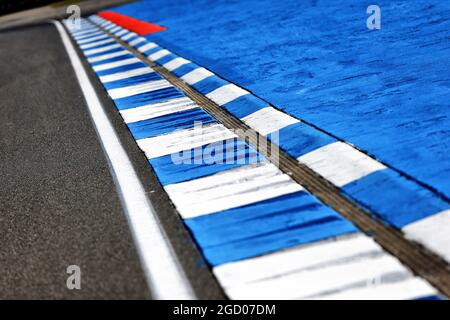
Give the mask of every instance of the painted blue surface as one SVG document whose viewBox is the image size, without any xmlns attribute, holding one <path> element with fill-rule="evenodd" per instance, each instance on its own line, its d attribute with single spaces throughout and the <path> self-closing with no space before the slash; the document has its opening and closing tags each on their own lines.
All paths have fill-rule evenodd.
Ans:
<svg viewBox="0 0 450 320">
<path fill-rule="evenodd" d="M 304 191 L 291 194 L 244 206 L 212 214 L 184 220 L 191 231 L 202 250 L 208 262 L 214 266 L 225 263 L 253 257 L 282 249 L 313 242 L 349 233 L 357 232 L 356 228 L 349 221 L 344 219 L 331 209 L 318 202 L 315 198 Z"/>
<path fill-rule="evenodd" d="M 184 96 L 183 93 L 174 87 L 170 87 L 162 89 L 131 96 L 123 98 L 115 99 L 114 101 L 118 109 L 121 110 L 143 106 L 147 104 L 160 102 L 163 101 Z"/>
<path fill-rule="evenodd" d="M 104 83 L 103 85 L 107 90 L 124 87 L 137 84 L 144 83 L 149 81 L 160 80 L 163 78 L 156 73 L 157 72 L 153 72 L 147 74 L 131 77 L 124 79 L 113 81 L 108 83 Z"/>
<path fill-rule="evenodd" d="M 192 150 L 186 150 L 178 154 L 159 157 L 149 160 L 159 179 L 162 185 L 172 184 L 208 176 L 222 171 L 231 169 L 261 161 L 264 157 L 254 149 L 239 138 L 234 138 L 203 146 Z"/>
<path fill-rule="evenodd" d="M 298 157 L 307 153 L 336 141 L 337 140 L 305 124 L 300 122 L 301 123 L 295 123 L 283 128 L 274 136 L 271 134 L 268 135 L 268 139 L 280 146 L 281 149 L 289 153 L 291 156 Z"/>
<path fill-rule="evenodd" d="M 193 128 L 196 122 L 202 125 L 207 125 L 216 121 L 216 120 L 200 108 L 195 108 L 193 109 L 187 110 L 158 117 L 144 120 L 127 124 L 132 134 L 136 140 L 155 136 L 168 133 L 177 130 Z"/>
<path fill-rule="evenodd" d="M 154 61 L 155 62 L 161 65 L 162 65 L 178 57 L 178 56 L 173 54 L 169 54 L 167 55 L 166 55 Z"/>
<path fill-rule="evenodd" d="M 236 99 L 224 105 L 222 107 L 235 116 L 241 118 L 268 106 L 266 102 L 252 95 L 248 94 Z"/>
<path fill-rule="evenodd" d="M 197 65 L 193 63 L 189 63 L 184 65 L 183 65 L 173 70 L 172 73 L 178 77 L 181 77 L 199 67 Z"/>
<path fill-rule="evenodd" d="M 142 52 L 142 54 L 148 56 L 154 53 L 163 49 L 164 48 L 162 48 L 158 46 L 155 47 L 150 49 L 146 49 L 148 50 Z"/>
<path fill-rule="evenodd" d="M 147 36 L 151 40 L 182 56 L 210 69 L 226 79 L 239 84 L 283 110 L 365 150 L 375 157 L 437 190 L 446 197 L 450 198 L 450 106 L 450 61 L 450 1 L 411 0 L 377 1 L 382 10 L 382 30 L 370 32 L 366 27 L 366 9 L 369 3 L 353 0 L 343 2 L 328 0 L 318 1 L 274 0 L 220 1 L 194 0 L 190 1 L 144 1 L 116 8 L 118 12 L 169 27 L 166 31 Z"/>
<path fill-rule="evenodd" d="M 221 87 L 229 83 L 225 81 L 216 76 L 212 76 L 204 79 L 198 82 L 191 87 L 195 88 L 198 91 L 203 94 L 206 94 L 212 92 L 212 91 Z"/>
<path fill-rule="evenodd" d="M 389 170 L 381 170 L 364 177 L 349 184 L 343 187 L 344 192 L 349 194 L 374 212 L 384 221 L 398 228 L 399 228 L 428 216 L 445 210 L 450 209 L 449 203 L 438 197 L 428 190 L 407 179 L 399 179 L 398 175 L 395 171 Z"/>
</svg>

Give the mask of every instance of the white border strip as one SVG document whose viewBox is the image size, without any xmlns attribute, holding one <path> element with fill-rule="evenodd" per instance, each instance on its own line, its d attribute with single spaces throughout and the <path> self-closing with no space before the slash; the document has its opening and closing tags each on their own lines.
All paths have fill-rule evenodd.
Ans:
<svg viewBox="0 0 450 320">
<path fill-rule="evenodd" d="M 78 56 L 63 26 L 57 21 L 52 21 L 56 27 L 61 37 L 73 67 L 88 107 L 89 112 L 108 161 L 117 189 L 135 241 L 153 298 L 158 299 L 196 299 L 193 291 L 176 257 L 164 231 L 159 223 L 158 218 L 152 205 L 148 200 L 143 187 L 139 180 L 133 167 L 114 129 L 105 112 Z"/>
</svg>

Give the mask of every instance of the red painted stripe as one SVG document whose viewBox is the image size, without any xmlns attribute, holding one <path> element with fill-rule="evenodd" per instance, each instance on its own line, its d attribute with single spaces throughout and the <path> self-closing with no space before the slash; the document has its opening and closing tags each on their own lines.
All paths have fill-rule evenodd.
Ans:
<svg viewBox="0 0 450 320">
<path fill-rule="evenodd" d="M 168 28 L 154 24 L 153 24 L 140 20 L 124 15 L 111 11 L 104 11 L 97 14 L 97 15 L 118 25 L 128 30 L 136 33 L 140 35 L 145 35 L 157 32 L 166 30 Z"/>
</svg>

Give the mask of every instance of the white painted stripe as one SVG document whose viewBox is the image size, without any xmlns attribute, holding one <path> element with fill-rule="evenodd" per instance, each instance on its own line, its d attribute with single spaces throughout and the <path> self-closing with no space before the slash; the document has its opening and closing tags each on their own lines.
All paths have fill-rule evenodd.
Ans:
<svg viewBox="0 0 450 320">
<path fill-rule="evenodd" d="M 145 153 L 148 159 L 150 159 L 198 147 L 211 143 L 235 137 L 236 135 L 219 123 L 206 126 L 196 126 L 193 128 L 181 130 L 176 130 L 170 133 L 154 137 L 136 140 L 139 146 Z"/>
<path fill-rule="evenodd" d="M 86 34 L 97 31 L 98 31 L 100 30 L 96 27 L 91 27 L 93 28 L 85 29 L 75 32 L 72 32 L 73 37 L 82 35 Z"/>
<path fill-rule="evenodd" d="M 88 33 L 90 34 L 85 34 L 78 36 L 74 36 L 72 37 L 76 40 L 79 40 L 93 37 L 94 36 L 102 35 L 105 33 L 102 31 L 95 31 L 97 32 Z"/>
<path fill-rule="evenodd" d="M 298 161 L 305 164 L 335 185 L 340 187 L 377 171 L 387 168 L 382 164 L 349 145 L 342 142 L 334 142 L 299 157 Z"/>
<path fill-rule="evenodd" d="M 129 42 L 130 47 L 131 46 L 135 46 L 135 45 L 143 42 L 147 40 L 146 39 L 142 37 L 139 37 Z"/>
<path fill-rule="evenodd" d="M 111 53 L 106 54 L 90 58 L 86 59 L 88 60 L 88 62 L 92 63 L 110 59 L 113 58 L 129 54 L 129 52 L 125 50 L 121 50 L 123 51 L 118 51 Z"/>
<path fill-rule="evenodd" d="M 104 27 L 104 29 L 109 30 L 110 30 L 116 27 L 116 24 L 112 23 L 108 24 L 110 25 Z"/>
<path fill-rule="evenodd" d="M 125 41 L 135 36 L 137 36 L 137 34 L 133 32 L 131 32 L 121 37 L 121 40 Z"/>
<path fill-rule="evenodd" d="M 94 66 L 93 67 L 94 71 L 96 71 L 96 72 L 110 69 L 121 66 L 132 64 L 140 61 L 138 58 L 134 57 L 133 58 L 129 58 L 118 61 L 110 62 L 111 63 L 106 63 Z"/>
<path fill-rule="evenodd" d="M 419 278 L 410 277 L 403 281 L 392 283 L 387 283 L 375 284 L 356 289 L 343 291 L 331 294 L 320 296 L 316 298 L 311 298 L 311 300 L 408 300 L 437 295 L 437 291 L 431 287 L 428 283 Z"/>
<path fill-rule="evenodd" d="M 220 106 L 221 106 L 234 100 L 244 95 L 249 94 L 249 92 L 233 84 L 228 84 L 214 90 L 206 95 L 209 99 L 213 101 Z"/>
<path fill-rule="evenodd" d="M 128 30 L 124 29 L 121 30 L 115 33 L 116 36 L 119 37 L 129 32 Z"/>
<path fill-rule="evenodd" d="M 417 242 L 423 245 L 430 250 L 434 252 L 450 263 L 450 210 L 446 210 L 412 223 L 403 228 L 406 238 Z"/>
<path fill-rule="evenodd" d="M 126 123 L 130 123 L 144 120 L 162 116 L 199 107 L 190 99 L 186 97 L 172 99 L 164 102 L 155 103 L 139 107 L 122 110 L 120 112 L 123 118 Z"/>
<path fill-rule="evenodd" d="M 377 286 L 372 294 L 373 298 L 383 298 L 394 285 L 397 291 L 394 296 L 399 299 L 407 299 L 413 297 L 435 294 L 435 290 L 424 281 L 415 277 L 393 257 L 388 254 L 370 238 L 362 234 L 338 238 L 336 241 L 331 240 L 287 250 L 263 256 L 222 265 L 215 267 L 213 271 L 229 296 L 234 299 L 315 299 L 344 295 L 351 299 L 357 299 L 360 292 L 369 295 L 367 286 Z M 405 290 L 397 290 L 403 285 Z M 407 291 L 408 287 L 412 292 Z"/>
<path fill-rule="evenodd" d="M 181 77 L 182 80 L 191 85 L 192 85 L 206 78 L 214 75 L 213 73 L 206 69 L 202 67 L 200 67 L 188 73 Z"/>
<path fill-rule="evenodd" d="M 137 50 L 141 52 L 142 53 L 150 49 L 157 47 L 157 44 L 152 42 L 151 42 L 149 43 L 148 43 L 144 45 L 137 48 Z"/>
<path fill-rule="evenodd" d="M 76 42 L 80 45 L 88 43 L 94 41 L 98 40 L 105 39 L 109 38 L 109 36 L 104 34 L 102 35 L 95 36 L 91 38 L 87 38 L 80 40 L 79 40 Z"/>
<path fill-rule="evenodd" d="M 178 57 L 168 62 L 163 65 L 167 70 L 171 71 L 183 65 L 190 63 L 191 61 L 188 60 L 181 57 Z"/>
<path fill-rule="evenodd" d="M 108 93 L 112 99 L 118 99 L 135 95 L 158 90 L 162 89 L 173 86 L 166 80 L 154 80 L 146 82 L 119 88 L 108 90 Z"/>
<path fill-rule="evenodd" d="M 134 169 L 132 164 L 103 108 L 101 103 L 67 34 L 59 22 L 53 21 L 60 34 L 70 59 L 87 104 L 91 117 L 106 156 L 126 214 L 144 269 L 149 286 L 152 293 L 152 298 L 159 299 L 191 299 L 195 298 L 192 290 L 167 238 L 164 230 L 160 225 L 157 214 L 146 196 L 145 191 Z"/>
<path fill-rule="evenodd" d="M 289 125 L 300 122 L 299 120 L 292 117 L 291 116 L 272 107 L 265 107 L 249 115 L 242 118 L 241 120 L 260 134 L 264 136 L 268 134 L 279 130 Z"/>
<path fill-rule="evenodd" d="M 122 29 L 120 26 L 116 26 L 108 31 L 112 32 L 110 33 L 114 33 L 119 30 Z"/>
<path fill-rule="evenodd" d="M 81 49 L 84 50 L 95 47 L 110 43 L 114 42 L 116 41 L 112 38 L 108 38 L 110 39 L 107 39 L 99 41 L 96 42 L 83 45 L 80 46 Z"/>
<path fill-rule="evenodd" d="M 149 67 L 145 66 L 146 67 L 142 67 L 134 69 L 116 73 L 99 77 L 100 81 L 103 83 L 108 83 L 114 81 L 121 80 L 136 76 L 152 73 L 155 71 Z"/>
<path fill-rule="evenodd" d="M 325 266 L 346 257 L 359 256 L 365 253 L 375 252 L 379 252 L 379 248 L 371 238 L 359 233 L 340 237 L 335 240 L 328 240 L 308 245 L 304 245 L 297 247 L 249 259 L 228 263 L 214 267 L 214 273 L 218 278 L 224 287 L 230 287 L 263 280 L 270 278 L 274 278 L 300 270 L 306 270 L 311 269 L 315 266 Z"/>
<path fill-rule="evenodd" d="M 165 186 L 166 191 L 177 208 L 181 216 L 185 219 L 242 206 L 287 194 L 303 190 L 301 186 L 295 182 L 287 175 L 283 173 L 274 165 L 270 163 L 257 163 L 259 164 L 249 165 L 230 170 L 223 171 L 213 175 L 180 183 Z"/>
<path fill-rule="evenodd" d="M 105 28 L 108 26 L 112 25 L 113 23 L 107 20 L 103 19 L 103 21 L 99 23 L 99 25 Z"/>
<path fill-rule="evenodd" d="M 149 59 L 153 61 L 155 61 L 171 53 L 171 52 L 165 49 L 162 49 L 148 56 Z"/>
<path fill-rule="evenodd" d="M 87 56 L 99 53 L 105 52 L 121 47 L 121 45 L 117 43 L 107 46 L 95 49 L 92 49 L 84 51 L 84 54 Z"/>
</svg>

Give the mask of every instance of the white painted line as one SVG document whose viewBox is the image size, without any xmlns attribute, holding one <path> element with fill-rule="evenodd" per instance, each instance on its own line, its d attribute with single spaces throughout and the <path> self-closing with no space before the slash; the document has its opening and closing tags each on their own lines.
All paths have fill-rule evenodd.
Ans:
<svg viewBox="0 0 450 320">
<path fill-rule="evenodd" d="M 99 77 L 100 81 L 103 83 L 108 83 L 114 81 L 121 80 L 136 76 L 152 73 L 155 71 L 149 67 L 145 66 L 146 67 L 142 67 L 134 69 L 116 73 Z"/>
<path fill-rule="evenodd" d="M 103 19 L 104 21 L 98 24 L 104 28 L 109 27 L 107 26 L 113 25 L 113 23 L 107 20 Z"/>
<path fill-rule="evenodd" d="M 241 120 L 250 127 L 256 131 L 260 134 L 265 136 L 271 133 L 279 130 L 289 125 L 300 122 L 299 120 L 294 118 L 291 116 L 272 107 L 265 107 L 253 113 L 242 118 Z"/>
<path fill-rule="evenodd" d="M 335 185 L 339 187 L 343 186 L 354 181 L 377 171 L 387 168 L 382 164 L 349 145 L 342 142 L 335 142 L 324 146 L 297 158 L 299 162 L 305 164 L 310 168 Z"/>
<path fill-rule="evenodd" d="M 134 46 L 145 41 L 146 41 L 146 39 L 142 37 L 139 37 L 129 42 L 130 47 L 131 46 Z"/>
<path fill-rule="evenodd" d="M 135 95 L 167 88 L 173 86 L 166 80 L 154 80 L 146 82 L 119 88 L 108 90 L 108 93 L 112 99 L 118 99 Z"/>
<path fill-rule="evenodd" d="M 350 236 L 340 237 L 335 240 L 330 240 L 286 250 L 250 259 L 230 263 L 215 267 L 213 271 L 229 296 L 234 299 L 318 299 L 346 297 L 349 299 L 370 298 L 382 299 L 390 296 L 397 299 L 405 299 L 436 294 L 436 290 L 431 287 L 427 282 L 414 276 L 395 258 L 388 254 L 370 238 L 362 234 L 358 234 Z"/>
<path fill-rule="evenodd" d="M 379 249 L 372 239 L 362 234 L 354 234 L 339 237 L 335 240 L 329 240 L 293 248 L 249 259 L 228 263 L 214 267 L 214 273 L 218 278 L 224 287 L 229 287 L 238 286 L 266 279 L 280 277 L 284 274 L 289 274 L 296 271 L 311 269 L 315 266 L 327 266 L 344 257 L 359 256 L 364 253 L 379 252 Z"/>
<path fill-rule="evenodd" d="M 181 216 L 185 219 L 208 214 L 241 206 L 273 198 L 287 194 L 303 190 L 303 187 L 298 184 L 287 175 L 283 173 L 274 165 L 270 163 L 258 163 L 258 164 L 242 166 L 236 169 L 226 170 L 210 176 L 170 185 L 165 186 L 166 191 L 177 208 Z"/>
<path fill-rule="evenodd" d="M 200 67 L 188 73 L 181 77 L 182 80 L 191 85 L 192 85 L 204 79 L 214 75 L 213 73 L 206 69 L 202 67 Z"/>
<path fill-rule="evenodd" d="M 347 290 L 311 298 L 311 300 L 412 300 L 429 296 L 440 295 L 428 283 L 417 277 L 409 277 L 405 280 L 391 283 L 390 282 L 365 286 L 351 290 Z"/>
<path fill-rule="evenodd" d="M 52 21 L 59 32 L 70 59 L 88 107 L 89 112 L 108 161 L 125 212 L 142 262 L 150 289 L 152 293 L 152 298 L 159 299 L 194 299 L 195 297 L 183 271 L 177 260 L 166 234 L 161 226 L 154 208 L 146 196 L 145 191 L 134 169 L 132 164 L 103 108 L 83 66 L 63 26 L 57 21 Z"/>
<path fill-rule="evenodd" d="M 127 65 L 139 62 L 141 61 L 138 58 L 134 57 L 130 58 L 124 59 L 123 60 L 106 63 L 94 66 L 93 65 L 93 70 L 97 72 L 114 68 L 121 66 Z"/>
<path fill-rule="evenodd" d="M 125 41 L 135 36 L 137 36 L 137 34 L 133 32 L 129 32 L 129 33 L 121 37 L 121 40 Z"/>
<path fill-rule="evenodd" d="M 121 47 L 121 45 L 117 43 L 107 46 L 95 49 L 92 49 L 84 51 L 84 54 L 87 56 L 99 53 L 105 52 Z"/>
<path fill-rule="evenodd" d="M 84 39 L 89 38 L 100 35 L 102 35 L 105 33 L 102 31 L 96 31 L 98 32 L 88 33 L 90 34 L 85 34 L 78 36 L 74 36 L 72 37 L 76 40 L 80 40 Z"/>
<path fill-rule="evenodd" d="M 121 29 L 123 29 L 119 26 L 116 26 L 108 31 L 112 32 L 110 33 L 114 33 L 120 30 Z"/>
<path fill-rule="evenodd" d="M 418 242 L 437 254 L 450 263 L 450 210 L 445 210 L 445 211 L 438 213 L 415 222 L 403 227 L 403 231 L 408 239 Z"/>
<path fill-rule="evenodd" d="M 120 110 L 121 115 L 126 123 L 130 123 L 158 117 L 199 107 L 192 100 L 187 97 L 180 97 L 182 98 L 177 98 L 166 101 L 128 109 Z"/>
<path fill-rule="evenodd" d="M 190 63 L 191 61 L 188 60 L 181 57 L 178 57 L 168 62 L 163 65 L 167 70 L 171 71 L 183 65 Z"/>
<path fill-rule="evenodd" d="M 80 30 L 81 31 L 72 32 L 72 34 L 74 37 L 86 34 L 93 32 L 99 31 L 100 30 L 96 27 L 92 27 L 92 28 Z"/>
<path fill-rule="evenodd" d="M 220 124 L 213 124 L 206 126 L 202 126 L 181 130 L 176 130 L 170 133 L 154 137 L 136 140 L 139 146 L 149 159 L 170 154 L 216 142 L 231 138 L 236 137 L 234 133 Z"/>
<path fill-rule="evenodd" d="M 89 38 L 81 39 L 83 40 L 79 40 L 76 42 L 80 45 L 84 44 L 98 40 L 106 39 L 110 37 L 109 36 L 105 34 L 101 35 L 100 35 Z"/>
<path fill-rule="evenodd" d="M 221 106 L 234 100 L 244 95 L 249 94 L 249 92 L 233 84 L 228 84 L 214 90 L 206 95 L 209 99 L 213 101 L 220 106 Z"/>
<path fill-rule="evenodd" d="M 165 49 L 162 49 L 148 56 L 148 58 L 152 61 L 158 60 L 159 59 L 171 53 L 171 52 Z"/>
<path fill-rule="evenodd" d="M 80 46 L 81 49 L 84 50 L 95 47 L 110 43 L 115 42 L 116 41 L 112 38 L 109 38 L 109 39 L 98 41 L 96 42 L 83 45 Z"/>
<path fill-rule="evenodd" d="M 129 32 L 128 30 L 124 29 L 121 30 L 115 33 L 116 36 L 119 37 Z"/>
<path fill-rule="evenodd" d="M 137 48 L 137 50 L 141 52 L 142 53 L 150 49 L 154 48 L 158 46 L 156 43 L 151 42 L 149 43 L 148 43 L 144 45 Z"/>
<path fill-rule="evenodd" d="M 104 29 L 108 30 L 108 31 L 116 27 L 116 24 L 115 24 L 111 22 L 108 26 L 104 27 Z"/>
<path fill-rule="evenodd" d="M 130 54 L 127 50 L 121 50 L 123 51 L 118 51 L 111 53 L 98 56 L 86 59 L 88 60 L 88 62 L 92 63 L 101 61 L 106 60 L 117 57 Z"/>
</svg>

